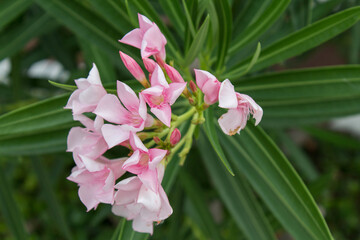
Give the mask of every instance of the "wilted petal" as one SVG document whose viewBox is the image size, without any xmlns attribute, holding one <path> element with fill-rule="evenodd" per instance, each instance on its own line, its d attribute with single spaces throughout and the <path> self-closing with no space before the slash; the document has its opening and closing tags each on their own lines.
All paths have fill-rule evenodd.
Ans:
<svg viewBox="0 0 360 240">
<path fill-rule="evenodd" d="M 255 125 L 258 125 L 262 118 L 263 114 L 263 110 L 250 96 L 243 94 L 238 94 L 239 97 L 240 95 L 240 99 L 242 99 L 246 101 L 249 105 L 249 107 L 253 116 L 254 119 L 256 120 Z"/>
<path fill-rule="evenodd" d="M 242 112 L 237 109 L 229 109 L 229 111 L 221 116 L 218 120 L 218 122 L 223 132 L 228 135 L 233 135 L 240 132 L 240 131 L 245 125 L 247 120 L 246 116 Z"/>
<path fill-rule="evenodd" d="M 153 233 L 153 223 L 152 221 L 148 221 L 144 220 L 141 216 L 137 216 L 139 217 L 134 218 L 132 225 L 133 229 L 138 232 L 149 233 L 152 235 Z"/>
<path fill-rule="evenodd" d="M 160 210 L 161 204 L 161 202 L 160 195 L 154 192 L 150 189 L 148 188 L 144 185 L 142 185 L 140 189 L 137 201 L 137 203 L 140 203 L 150 211 L 156 212 Z"/>
<path fill-rule="evenodd" d="M 234 87 L 228 79 L 225 79 L 221 84 L 219 94 L 219 107 L 224 108 L 235 108 L 238 106 L 238 102 L 237 97 L 235 92 Z"/>
</svg>

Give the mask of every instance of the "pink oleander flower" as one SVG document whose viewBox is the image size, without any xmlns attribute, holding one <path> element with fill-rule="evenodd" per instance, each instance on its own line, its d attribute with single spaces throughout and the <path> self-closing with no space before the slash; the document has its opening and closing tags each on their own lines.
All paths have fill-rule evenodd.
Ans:
<svg viewBox="0 0 360 240">
<path fill-rule="evenodd" d="M 141 92 L 141 94 L 150 107 L 153 114 L 162 122 L 167 126 L 170 127 L 171 117 L 171 106 L 181 94 L 186 86 L 186 83 L 172 83 L 168 84 L 166 80 L 165 76 L 162 70 L 158 64 L 152 74 L 150 81 L 151 83 L 151 87 L 146 89 Z"/>
<path fill-rule="evenodd" d="M 155 61 L 149 58 L 145 58 L 144 57 L 143 62 L 145 66 L 145 67 L 150 74 L 155 70 L 156 66 L 157 65 Z"/>
<path fill-rule="evenodd" d="M 103 88 L 98 70 L 95 64 L 93 64 L 93 67 L 89 73 L 89 75 L 86 79 L 82 78 L 75 80 L 76 86 L 77 84 L 78 89 L 73 92 L 69 99 L 67 105 L 63 108 L 68 109 L 72 109 L 73 114 L 80 114 L 86 112 L 92 112 L 97 106 L 101 98 L 107 94 L 106 90 Z"/>
<path fill-rule="evenodd" d="M 148 84 L 144 73 L 138 63 L 132 58 L 128 55 L 120 51 L 120 56 L 125 66 L 135 78 L 136 79 L 144 86 L 145 86 Z"/>
<path fill-rule="evenodd" d="M 123 164 L 123 169 L 134 174 L 136 174 L 146 187 L 157 193 L 157 189 L 159 184 L 158 179 L 158 169 L 160 166 L 161 162 L 167 154 L 167 150 L 159 149 L 155 148 L 151 149 L 147 149 L 143 144 L 137 135 L 131 132 L 130 139 L 130 146 L 132 147 L 133 153 Z"/>
<path fill-rule="evenodd" d="M 131 31 L 124 36 L 119 42 L 130 45 L 137 48 L 141 49 L 141 54 L 142 58 L 147 58 L 153 55 L 160 58 L 160 59 L 165 60 L 166 56 L 165 47 L 167 41 L 156 24 L 152 22 L 146 17 L 138 13 L 139 27 Z"/>
<path fill-rule="evenodd" d="M 196 81 L 196 83 L 200 89 L 204 94 L 204 101 L 207 105 L 211 105 L 218 101 L 218 97 L 221 83 L 217 80 L 217 78 L 208 72 L 203 70 L 194 69 L 195 73 Z"/>
<path fill-rule="evenodd" d="M 167 64 L 165 64 L 165 69 L 167 74 L 172 82 L 182 83 L 186 82 L 184 80 L 178 71 L 173 67 Z"/>
<path fill-rule="evenodd" d="M 99 203 L 103 203 L 114 204 L 114 191 L 115 181 L 126 172 L 122 169 L 122 165 L 125 160 L 125 158 L 110 160 L 104 157 L 101 157 L 95 160 L 84 156 L 80 156 L 85 167 L 73 167 L 71 175 L 67 179 L 76 183 L 79 185 L 79 195 L 80 199 L 86 207 L 88 212 L 89 211 L 94 208 L 95 210 Z"/>
<path fill-rule="evenodd" d="M 78 167 L 82 167 L 84 166 L 79 156 L 80 155 L 90 158 L 96 159 L 108 150 L 108 146 L 103 137 L 101 133 L 101 128 L 103 125 L 103 119 L 100 117 L 96 117 L 94 121 L 87 117 L 81 114 L 82 115 L 74 115 L 74 120 L 80 121 L 86 128 L 77 127 L 73 127 L 70 131 L 67 140 L 67 151 L 73 153 L 74 160 Z"/>
<path fill-rule="evenodd" d="M 170 144 L 173 146 L 177 144 L 180 140 L 181 138 L 181 134 L 178 128 L 175 128 L 173 132 L 171 133 L 170 138 Z"/>
<path fill-rule="evenodd" d="M 224 133 L 228 135 L 233 135 L 237 133 L 239 134 L 241 130 L 245 128 L 248 118 L 251 113 L 255 119 L 255 125 L 258 125 L 261 120 L 263 113 L 262 109 L 249 95 L 242 94 L 235 92 L 234 87 L 228 79 L 227 79 L 221 83 L 219 94 L 219 107 L 229 109 L 227 113 L 223 114 L 218 120 L 220 126 Z"/>
<path fill-rule="evenodd" d="M 135 132 L 142 131 L 145 126 L 151 126 L 153 122 L 153 118 L 147 114 L 146 104 L 141 94 L 138 98 L 134 91 L 129 86 L 117 80 L 117 92 L 119 99 L 114 94 L 108 94 L 103 97 L 94 111 L 95 114 L 112 123 L 118 124 L 120 125 L 105 124 L 101 130 L 105 140 L 108 144 L 110 148 L 129 139 L 130 132 Z"/>
<path fill-rule="evenodd" d="M 132 226 L 135 231 L 153 234 L 153 223 L 161 221 L 169 217 L 173 212 L 165 192 L 160 183 L 156 192 L 155 192 L 148 188 L 146 186 L 138 177 L 134 176 L 121 181 L 114 187 L 118 190 L 115 195 L 115 202 L 112 208 L 112 212 L 116 215 L 121 216 L 133 221 Z M 159 179 L 161 182 L 162 176 Z"/>
</svg>

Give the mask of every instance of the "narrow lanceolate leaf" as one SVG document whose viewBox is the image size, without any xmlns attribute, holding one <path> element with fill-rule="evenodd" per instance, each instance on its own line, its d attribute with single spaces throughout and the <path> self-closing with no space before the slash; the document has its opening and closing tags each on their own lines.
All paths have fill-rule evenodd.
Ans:
<svg viewBox="0 0 360 240">
<path fill-rule="evenodd" d="M 280 127 L 311 123 L 322 121 L 334 117 L 338 117 L 346 115 L 358 113 L 360 110 L 360 65 L 350 65 L 348 66 L 325 67 L 299 70 L 294 70 L 271 74 L 266 74 L 233 82 L 237 91 L 248 94 L 253 97 L 258 104 L 264 109 L 264 116 L 262 124 L 271 127 Z"/>
<path fill-rule="evenodd" d="M 186 55 L 184 62 L 185 65 L 187 66 L 191 64 L 199 54 L 203 48 L 208 33 L 209 25 L 209 16 L 207 16 L 204 22 L 195 36 L 195 37 Z"/>
<path fill-rule="evenodd" d="M 185 26 L 183 16 L 183 12 L 181 6 L 180 1 L 174 1 L 164 0 L 160 0 L 159 2 L 162 7 L 163 10 L 168 13 L 167 15 L 170 19 L 174 27 L 174 28 L 178 33 L 180 37 L 184 37 L 183 35 L 185 31 Z"/>
<path fill-rule="evenodd" d="M 249 72 L 256 63 L 260 55 L 261 50 L 261 46 L 260 42 L 259 42 L 256 49 L 254 54 L 250 62 L 244 72 L 239 75 L 242 76 Z"/>
<path fill-rule="evenodd" d="M 74 91 L 78 88 L 77 87 L 76 85 L 72 85 L 59 83 L 49 80 L 48 81 L 49 83 L 54 86 L 58 88 L 63 89 L 69 91 Z"/>
<path fill-rule="evenodd" d="M 254 195 L 243 176 L 237 171 L 235 177 L 229 175 L 223 165 L 219 161 L 213 149 L 209 148 L 209 142 L 202 132 L 198 142 L 200 151 L 203 157 L 203 162 L 207 169 L 214 185 L 225 205 L 234 219 L 237 225 L 249 240 L 264 240 L 275 239 L 274 234 L 261 208 Z"/>
<path fill-rule="evenodd" d="M 98 13 L 110 24 L 120 32 L 123 34 L 125 34 L 129 31 L 136 26 L 132 26 L 129 16 L 127 15 L 125 3 L 121 1 L 109 0 L 105 1 L 101 0 L 90 0 L 91 4 Z"/>
<path fill-rule="evenodd" d="M 225 155 L 219 142 L 214 123 L 214 119 L 213 108 L 209 107 L 207 111 L 205 111 L 205 121 L 204 128 L 209 141 L 210 141 L 212 147 L 230 174 L 234 176 L 234 173 Z"/>
<path fill-rule="evenodd" d="M 33 1 L 31 0 L 2 0 L 0 3 L 0 32 L 4 26 L 5 26 L 13 20 L 23 12 L 31 5 Z"/>
<path fill-rule="evenodd" d="M 29 40 L 42 34 L 52 29 L 58 25 L 48 14 L 43 14 L 38 16 L 33 17 L 24 23 L 20 24 L 6 32 L 0 34 L 0 45 L 2 46 L 0 49 L 0 59 L 6 58 L 15 54 L 21 50 Z"/>
<path fill-rule="evenodd" d="M 345 149 L 359 150 L 360 148 L 360 140 L 357 139 L 351 136 L 340 133 L 334 131 L 313 127 L 305 127 L 304 130 L 309 134 L 315 138 L 323 142 L 329 143 L 337 147 Z"/>
<path fill-rule="evenodd" d="M 232 54 L 236 52 L 243 47 L 249 43 L 258 39 L 260 35 L 264 33 L 282 14 L 285 10 L 290 2 L 290 0 L 277 0 L 272 2 L 267 8 L 262 14 L 262 15 L 257 18 L 257 20 L 250 25 L 235 38 L 232 42 L 231 46 L 229 50 L 230 54 Z"/>
<path fill-rule="evenodd" d="M 214 221 L 213 217 L 209 211 L 209 207 L 206 203 L 205 197 L 200 186 L 198 184 L 189 174 L 184 171 L 181 171 L 180 176 L 180 180 L 183 187 L 187 196 L 193 204 L 194 208 L 197 213 L 201 222 L 197 223 L 203 225 L 203 232 L 205 236 L 209 239 L 218 240 L 222 239 L 219 231 L 218 230 L 219 228 Z"/>
<path fill-rule="evenodd" d="M 0 139 L 0 156 L 14 156 L 35 155 L 62 152 L 66 152 L 66 141 L 70 128 L 66 127 L 67 128 L 48 132 L 44 132 L 33 134 L 17 136 L 11 136 L 4 139 Z"/>
<path fill-rule="evenodd" d="M 0 139 L 12 138 L 17 135 L 21 135 L 46 131 L 53 130 L 61 128 L 62 129 L 72 126 L 74 123 L 72 117 L 71 111 L 63 109 L 67 102 L 69 95 L 67 94 L 61 96 L 52 98 L 36 103 L 20 108 L 16 110 L 0 116 Z"/>
<path fill-rule="evenodd" d="M 268 207 L 286 230 L 296 239 L 305 239 L 328 240 L 333 239 L 329 230 L 316 204 L 308 190 L 298 175 L 284 156 L 274 143 L 260 127 L 254 127 L 250 122 L 240 135 L 232 136 L 227 136 L 221 134 L 222 143 L 232 162 L 236 168 L 246 176 L 250 183 Z"/>
<path fill-rule="evenodd" d="M 123 34 L 118 31 L 109 24 L 92 12 L 75 1 L 69 0 L 64 0 L 60 1 L 56 0 L 36 0 L 37 3 L 47 12 L 74 32 L 73 33 L 95 44 L 105 50 L 112 52 L 117 52 L 121 50 L 129 53 L 131 48 L 123 44 L 119 44 L 117 40 L 121 38 Z M 136 55 L 131 56 L 140 62 L 141 59 Z"/>
<path fill-rule="evenodd" d="M 72 237 L 69 228 L 62 210 L 58 202 L 53 189 L 51 185 L 51 180 L 49 175 L 40 159 L 36 157 L 32 157 L 31 161 L 38 179 L 39 184 L 45 200 L 47 202 L 49 215 L 51 220 L 54 221 L 55 225 L 58 229 L 62 236 L 69 240 L 73 238 Z"/>
<path fill-rule="evenodd" d="M 360 19 L 360 7 L 353 7 L 323 19 L 308 26 L 280 40 L 264 49 L 256 65 L 251 71 L 259 70 L 302 53 L 332 38 L 349 28 Z M 226 78 L 235 79 L 246 69 L 247 65 L 251 60 L 249 57 L 248 59 L 233 66 L 229 70 L 225 75 Z"/>
<path fill-rule="evenodd" d="M 231 39 L 232 27 L 232 15 L 230 7 L 228 1 L 220 0 L 214 0 L 214 4 L 216 8 L 217 12 L 219 27 L 218 50 L 216 65 L 215 67 L 217 71 L 223 69 L 229 45 Z"/>
<path fill-rule="evenodd" d="M 23 218 L 21 214 L 18 206 L 14 198 L 12 193 L 10 184 L 6 178 L 5 169 L 0 165 L 0 208 L 2 216 L 10 231 L 12 232 L 14 239 L 24 240 L 28 238 L 23 222 Z"/>
<path fill-rule="evenodd" d="M 298 170 L 301 176 L 306 180 L 310 182 L 312 182 L 318 178 L 319 174 L 316 168 L 304 151 L 284 132 L 280 130 L 277 134 L 289 157 L 289 159 Z"/>
</svg>

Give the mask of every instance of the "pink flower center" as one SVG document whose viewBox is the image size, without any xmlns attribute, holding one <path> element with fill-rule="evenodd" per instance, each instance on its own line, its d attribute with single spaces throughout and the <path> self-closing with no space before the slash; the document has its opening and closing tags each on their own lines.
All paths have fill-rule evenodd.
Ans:
<svg viewBox="0 0 360 240">
<path fill-rule="evenodd" d="M 162 95 L 158 96 L 151 96 L 150 99 L 152 103 L 152 104 L 157 105 L 161 105 L 164 101 L 164 96 Z"/>
</svg>

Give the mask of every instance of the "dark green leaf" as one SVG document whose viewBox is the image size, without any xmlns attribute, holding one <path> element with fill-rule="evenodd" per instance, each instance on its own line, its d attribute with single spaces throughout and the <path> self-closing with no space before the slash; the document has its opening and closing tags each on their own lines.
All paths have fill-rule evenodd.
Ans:
<svg viewBox="0 0 360 240">
<path fill-rule="evenodd" d="M 2 0 L 0 3 L 0 32 L 4 26 L 5 26 L 18 16 L 23 12 L 31 5 L 33 1 L 31 0 Z"/>
<path fill-rule="evenodd" d="M 15 27 L 4 33 L 1 33 L 0 38 L 0 45 L 2 46 L 0 49 L 0 59 L 2 59 L 11 56 L 16 53 L 20 51 L 29 40 L 42 34 L 52 29 L 57 26 L 56 22 L 52 20 L 50 16 L 46 14 L 34 17 L 27 21 Z"/>
<path fill-rule="evenodd" d="M 18 207 L 17 203 L 14 198 L 11 190 L 12 188 L 6 177 L 5 171 L 1 165 L 0 166 L 0 208 L 2 215 L 3 219 L 5 220 L 15 239 L 21 240 L 28 239 L 28 235 L 25 229 L 23 222 L 23 218 Z"/>
<path fill-rule="evenodd" d="M 344 31 L 350 27 L 358 21 L 360 17 L 360 7 L 354 7 L 335 14 L 312 24 L 280 40 L 263 50 L 261 55 L 252 71 L 259 70 L 284 60 L 302 53 L 330 39 Z M 249 57 L 248 59 L 235 65 L 225 74 L 224 78 L 235 79 L 246 69 L 247 65 L 251 60 Z"/>
<path fill-rule="evenodd" d="M 207 16 L 204 22 L 195 36 L 195 37 L 187 53 L 185 58 L 184 63 L 186 66 L 190 65 L 203 49 L 204 43 L 205 43 L 208 32 L 209 26 L 209 16 Z"/>
<path fill-rule="evenodd" d="M 213 108 L 209 107 L 205 112 L 205 121 L 204 128 L 209 141 L 211 145 L 222 162 L 230 174 L 234 176 L 234 173 L 225 155 L 219 142 L 219 140 L 215 129 L 214 120 Z"/>
<path fill-rule="evenodd" d="M 201 152 L 204 164 L 209 171 L 210 177 L 224 203 L 233 217 L 237 225 L 247 237 L 249 239 L 255 240 L 266 239 L 274 239 L 274 234 L 271 229 L 269 224 L 266 219 L 254 195 L 240 173 L 238 171 L 235 177 L 229 175 L 223 165 L 219 162 L 213 149 L 208 148 L 209 143 L 204 134 L 202 133 L 198 142 L 200 152 Z"/>
<path fill-rule="evenodd" d="M 332 239 L 330 232 L 315 202 L 303 182 L 284 156 L 272 141 L 261 128 L 248 124 L 240 135 L 226 137 L 224 134 L 220 134 L 224 148 L 229 155 L 231 160 L 236 168 L 244 174 L 265 203 L 287 231 L 296 239 Z"/>
</svg>

